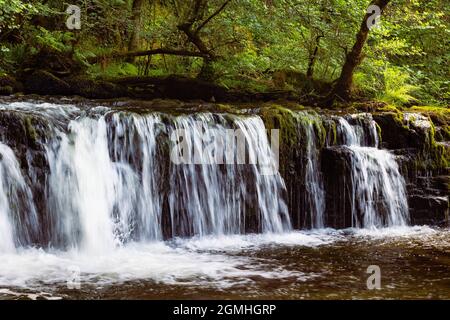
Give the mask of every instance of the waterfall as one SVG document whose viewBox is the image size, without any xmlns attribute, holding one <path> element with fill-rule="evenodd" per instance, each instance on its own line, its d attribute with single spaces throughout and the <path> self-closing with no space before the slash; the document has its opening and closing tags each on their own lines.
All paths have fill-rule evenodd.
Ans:
<svg viewBox="0 0 450 320">
<path fill-rule="evenodd" d="M 28 244 L 32 237 L 32 235 L 36 230 L 38 223 L 36 212 L 33 202 L 31 190 L 26 183 L 21 171 L 20 166 L 12 149 L 0 142 L 0 251 L 1 253 L 14 251 L 16 244 Z"/>
<path fill-rule="evenodd" d="M 316 143 L 317 139 L 314 129 L 314 124 L 310 121 L 307 126 L 307 158 L 305 180 L 307 195 L 309 199 L 310 207 L 310 217 L 312 228 L 324 228 L 325 197 L 323 184 L 318 163 L 318 148 Z"/>
<path fill-rule="evenodd" d="M 174 120 L 175 129 L 185 133 L 185 158 L 194 160 L 172 166 L 170 179 L 171 189 L 169 197 L 171 213 L 172 233 L 193 234 L 203 235 L 208 234 L 235 234 L 242 233 L 249 229 L 255 232 L 280 232 L 291 229 L 286 206 L 280 195 L 285 185 L 278 172 L 272 175 L 264 175 L 265 164 L 273 165 L 275 160 L 270 148 L 264 124 L 259 117 L 233 118 L 232 128 L 224 117 L 204 114 L 196 116 L 181 116 Z M 248 162 L 243 163 L 242 155 L 239 154 L 240 146 L 236 145 L 235 137 L 242 137 L 248 152 Z M 223 150 L 222 154 L 215 154 L 213 150 Z M 220 167 L 215 164 L 220 163 Z"/>
<path fill-rule="evenodd" d="M 157 148 L 157 140 L 163 126 L 162 120 L 158 115 L 152 114 L 142 116 L 120 113 L 114 113 L 110 122 L 109 134 L 112 138 L 109 143 L 113 161 L 121 164 L 121 168 L 127 168 L 128 175 L 123 174 L 119 176 L 121 182 L 117 184 L 122 189 L 120 193 L 121 197 L 116 202 L 116 206 L 122 217 L 129 219 L 119 219 L 122 224 L 122 239 L 132 238 L 136 240 L 158 240 L 162 239 L 161 223 L 162 207 L 161 191 L 162 170 L 161 166 L 165 160 L 159 156 Z M 127 185 L 127 175 L 129 183 Z"/>
<path fill-rule="evenodd" d="M 281 195 L 285 188 L 283 180 L 277 170 L 272 174 L 265 174 L 266 165 L 276 168 L 276 158 L 272 152 L 263 121 L 258 116 L 233 118 L 210 114 L 187 115 L 162 119 L 158 114 L 139 115 L 125 112 L 108 112 L 100 108 L 69 121 L 66 130 L 56 130 L 56 135 L 45 145 L 49 164 L 48 199 L 52 228 L 51 245 L 58 247 L 75 248 L 92 253 L 109 251 L 130 241 L 161 240 L 165 237 L 238 234 L 250 232 L 281 232 L 291 229 L 286 205 Z M 174 163 L 169 156 L 175 145 L 169 138 L 175 130 L 184 130 L 187 156 L 194 161 L 187 163 Z M 233 144 L 236 137 L 241 136 L 248 161 L 240 162 L 238 148 L 234 145 L 223 145 L 231 136 Z M 222 147 L 224 151 L 222 162 L 217 162 L 217 151 Z"/>
<path fill-rule="evenodd" d="M 277 134 L 268 131 L 261 117 L 254 114 L 238 115 L 206 113 L 170 115 L 156 112 L 139 113 L 103 107 L 82 107 L 47 104 L 14 103 L 0 106 L 1 112 L 15 111 L 7 115 L 23 121 L 24 117 L 35 117 L 43 127 L 34 133 L 33 144 L 26 149 L 23 141 L 0 136 L 0 251 L 7 252 L 19 246 L 37 245 L 67 250 L 75 249 L 94 254 L 111 251 L 130 242 L 160 241 L 178 237 L 232 235 L 250 233 L 280 233 L 292 230 L 291 217 L 299 228 L 321 228 L 334 225 L 327 224 L 327 190 L 324 185 L 321 162 L 325 130 L 320 115 L 304 112 L 295 113 L 299 146 L 293 155 L 299 158 L 294 169 L 299 180 L 291 180 L 289 187 L 297 191 L 294 195 L 288 190 L 278 168 Z M 336 118 L 338 144 L 350 153 L 351 206 L 352 226 L 366 228 L 408 224 L 408 208 L 404 181 L 394 157 L 390 152 L 380 149 L 376 125 L 369 115 Z M 286 199 L 289 192 L 297 211 L 290 217 Z M 33 160 L 34 155 L 40 155 L 45 163 Z"/>
<path fill-rule="evenodd" d="M 354 227 L 373 228 L 387 226 L 402 226 L 407 224 L 409 220 L 405 181 L 400 173 L 399 168 L 394 156 L 387 150 L 378 149 L 379 141 L 375 122 L 366 114 L 367 120 L 363 116 L 350 119 L 356 123 L 351 125 L 347 119 L 338 118 L 338 131 L 344 144 L 350 151 L 351 179 L 352 183 L 351 198 L 352 223 Z"/>
</svg>

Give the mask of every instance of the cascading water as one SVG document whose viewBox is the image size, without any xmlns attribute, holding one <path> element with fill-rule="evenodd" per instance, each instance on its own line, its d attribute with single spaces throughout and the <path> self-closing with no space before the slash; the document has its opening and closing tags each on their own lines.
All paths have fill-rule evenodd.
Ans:
<svg viewBox="0 0 450 320">
<path fill-rule="evenodd" d="M 249 260 L 203 252 L 206 244 L 215 247 L 253 246 L 254 241 L 263 245 L 275 242 L 322 244 L 328 240 L 294 232 L 292 227 L 314 229 L 327 227 L 328 203 L 321 159 L 326 137 L 323 118 L 317 114 L 305 112 L 292 113 L 295 133 L 298 137 L 294 172 L 298 173 L 297 180 L 290 179 L 288 188 L 278 170 L 277 135 L 267 131 L 263 120 L 257 115 L 238 115 L 206 113 L 174 116 L 159 112 L 140 114 L 128 110 L 100 107 L 79 107 L 68 105 L 15 103 L 0 106 L 0 111 L 23 126 L 30 136 L 20 140 L 0 130 L 0 254 L 3 263 L 0 267 L 0 282 L 21 286 L 30 279 L 14 271 L 19 259 L 32 279 L 55 274 L 57 283 L 65 280 L 67 264 L 79 266 L 88 274 L 114 275 L 122 279 L 150 278 L 167 282 L 183 282 L 186 276 L 190 279 L 226 278 L 230 275 L 260 275 L 265 270 L 249 271 Z M 337 147 L 348 149 L 350 156 L 353 227 L 401 226 L 409 222 L 404 182 L 393 155 L 387 151 L 378 149 L 378 137 L 374 121 L 361 120 L 359 116 L 350 119 L 338 118 L 337 123 Z M 295 197 L 296 214 L 289 215 L 286 197 Z M 290 277 L 290 272 L 275 272 L 268 277 Z"/>
<path fill-rule="evenodd" d="M 122 197 L 119 181 L 122 171 L 127 169 L 111 161 L 109 154 L 106 123 L 102 116 L 99 120 L 86 118 L 76 121 L 72 121 L 69 125 L 69 135 L 61 134 L 59 146 L 49 149 L 50 177 L 50 203 L 54 204 L 53 217 L 62 229 L 56 231 L 56 235 L 62 235 L 68 241 L 70 246 L 78 246 L 78 241 L 83 250 L 94 252 L 100 252 L 111 250 L 115 245 L 113 211 L 116 201 Z"/>
<path fill-rule="evenodd" d="M 178 117 L 174 122 L 175 130 L 183 134 L 185 140 L 183 163 L 172 165 L 170 180 L 171 188 L 169 199 L 173 235 L 178 233 L 199 235 L 214 234 L 238 234 L 249 230 L 263 232 L 280 232 L 289 230 L 290 226 L 286 206 L 280 196 L 284 185 L 278 171 L 271 175 L 263 175 L 264 164 L 273 165 L 274 161 L 263 122 L 260 118 L 252 117 L 241 119 L 233 119 L 233 127 L 229 127 L 225 118 L 208 114 L 195 117 L 187 116 Z M 243 148 L 248 150 L 248 162 L 244 161 L 245 154 L 239 154 L 239 149 L 234 138 L 240 136 L 245 144 Z"/>
<path fill-rule="evenodd" d="M 344 118 L 338 118 L 338 131 L 344 144 L 351 152 L 351 178 L 352 184 L 351 201 L 352 221 L 353 227 L 373 228 L 387 226 L 405 226 L 409 221 L 408 206 L 406 194 L 406 188 L 404 179 L 400 173 L 399 168 L 394 156 L 387 150 L 378 149 L 379 141 L 375 122 L 370 118 L 365 122 L 356 116 L 352 120 L 357 122 L 353 126 Z"/>
<path fill-rule="evenodd" d="M 19 179 L 19 185 L 22 184 L 19 166 L 11 149 L 3 144 L 0 144 L 0 152 L 1 156 L 0 169 L 0 234 L 0 252 L 9 252 L 15 249 L 13 226 L 10 219 L 12 218 L 10 202 L 8 198 L 11 194 L 8 189 L 9 182 L 11 182 L 13 187 L 15 181 L 9 181 L 11 172 L 14 177 Z"/>
<path fill-rule="evenodd" d="M 162 166 L 163 159 L 159 158 L 157 147 L 157 138 L 163 127 L 160 117 L 156 115 L 138 116 L 121 113 L 114 113 L 110 122 L 109 135 L 113 137 L 110 143 L 110 151 L 112 148 L 112 161 L 120 163 L 123 168 L 128 168 L 119 177 L 118 185 L 122 197 L 116 201 L 116 210 L 121 213 L 120 216 L 122 241 L 131 238 L 137 240 L 162 240 L 161 224 L 162 204 L 161 194 Z"/>
<path fill-rule="evenodd" d="M 16 244 L 26 244 L 30 242 L 32 234 L 36 232 L 37 222 L 37 217 L 30 189 L 26 183 L 21 171 L 19 163 L 12 149 L 0 142 L 0 253 L 14 251 Z"/>
<path fill-rule="evenodd" d="M 241 234 L 251 232 L 281 232 L 291 230 L 290 220 L 284 198 L 285 184 L 277 169 L 277 162 L 263 122 L 258 116 L 235 116 L 205 113 L 173 117 L 154 113 L 140 115 L 130 112 L 119 112 L 103 107 L 81 109 L 73 106 L 41 105 L 14 103 L 9 108 L 42 117 L 55 124 L 43 143 L 49 168 L 46 178 L 46 205 L 38 220 L 32 193 L 11 148 L 5 145 L 1 147 L 3 158 L 0 169 L 2 174 L 1 211 L 3 246 L 11 249 L 11 243 L 34 244 L 41 234 L 50 234 L 47 246 L 59 248 L 76 248 L 91 253 L 106 252 L 130 241 L 161 240 L 174 237 Z M 337 119 L 338 139 L 351 153 L 352 207 L 353 227 L 373 227 L 405 225 L 408 219 L 405 184 L 393 155 L 387 151 L 378 149 L 378 136 L 374 120 L 356 116 L 349 120 L 342 118 Z M 313 228 L 325 227 L 325 194 L 319 162 L 320 117 L 300 112 L 296 117 L 305 146 L 303 167 L 305 220 Z M 181 146 L 188 161 L 175 163 L 170 155 Z M 183 142 L 171 139 L 174 131 L 183 131 Z M 15 196 L 20 205 L 10 206 Z M 267 168 L 274 172 L 266 175 Z"/>
<path fill-rule="evenodd" d="M 311 204 L 310 209 L 310 218 L 313 228 L 324 228 L 325 198 L 323 184 L 318 164 L 318 149 L 316 143 L 317 139 L 313 123 L 309 122 L 307 125 L 307 158 L 305 180 L 307 195 Z"/>
<path fill-rule="evenodd" d="M 204 114 L 174 117 L 165 123 L 157 114 L 139 115 L 122 112 L 110 112 L 101 107 L 86 113 L 80 113 L 76 119 L 68 120 L 67 129 L 56 129 L 54 135 L 45 146 L 49 167 L 47 197 L 51 226 L 50 247 L 75 248 L 93 254 L 111 251 L 116 247 L 131 241 L 161 240 L 165 237 L 237 234 L 252 232 L 280 232 L 290 230 L 290 224 L 286 206 L 281 196 L 284 186 L 283 180 L 277 171 L 269 175 L 264 174 L 265 166 L 275 167 L 275 159 L 272 153 L 263 122 L 259 117 L 251 117 L 227 119 L 220 115 Z M 187 163 L 173 163 L 168 155 L 175 145 L 169 138 L 174 130 L 183 130 L 186 134 L 187 153 L 194 161 Z M 233 144 L 237 134 L 242 136 L 249 162 L 239 163 L 237 149 L 233 145 L 225 146 L 223 162 L 217 162 L 215 153 L 229 137 L 230 131 Z"/>
</svg>

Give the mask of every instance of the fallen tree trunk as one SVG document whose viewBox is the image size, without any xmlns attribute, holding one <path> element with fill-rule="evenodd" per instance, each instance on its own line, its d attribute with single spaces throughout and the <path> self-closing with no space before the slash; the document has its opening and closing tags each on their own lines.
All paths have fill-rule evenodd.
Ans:
<svg viewBox="0 0 450 320">
<path fill-rule="evenodd" d="M 162 54 L 182 56 L 196 57 L 205 58 L 208 56 L 205 54 L 200 52 L 196 52 L 185 50 L 158 48 L 160 49 L 156 49 L 141 51 L 137 51 L 121 53 L 117 53 L 109 55 L 92 57 L 88 59 L 89 63 L 95 63 L 105 59 L 113 59 L 126 58 L 153 55 Z"/>
</svg>

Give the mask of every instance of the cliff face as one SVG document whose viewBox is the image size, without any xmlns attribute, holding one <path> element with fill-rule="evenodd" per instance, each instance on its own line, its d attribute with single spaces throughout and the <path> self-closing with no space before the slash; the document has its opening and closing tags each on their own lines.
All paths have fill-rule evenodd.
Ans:
<svg viewBox="0 0 450 320">
<path fill-rule="evenodd" d="M 449 217 L 449 206 L 448 197 L 450 193 L 450 137 L 449 124 L 450 117 L 448 112 L 439 114 L 438 112 L 424 109 L 418 110 L 423 112 L 402 113 L 389 113 L 377 115 L 374 118 L 380 126 L 383 139 L 383 147 L 393 150 L 396 155 L 407 183 L 408 199 L 413 224 L 445 224 Z"/>
<path fill-rule="evenodd" d="M 443 225 L 448 223 L 450 174 L 449 169 L 449 115 L 432 110 L 417 110 L 410 112 L 339 113 L 319 110 L 313 111 L 297 107 L 284 107 L 271 104 L 236 106 L 188 104 L 161 100 L 144 105 L 126 102 L 112 103 L 104 119 L 107 149 L 112 162 L 129 163 L 131 170 L 142 172 L 144 163 L 156 168 L 156 172 L 139 173 L 152 179 L 157 188 L 154 196 L 159 197 L 157 210 L 161 211 L 154 222 L 161 225 L 161 237 L 186 236 L 215 230 L 223 217 L 213 206 L 224 205 L 229 215 L 240 210 L 238 214 L 223 222 L 223 232 L 260 232 L 267 228 L 280 231 L 286 222 L 285 213 L 289 215 L 292 227 L 296 229 L 328 227 L 336 228 L 389 226 L 405 223 Z M 81 116 L 98 121 L 99 113 L 91 108 L 99 102 L 84 102 L 77 107 L 60 105 L 56 108 L 51 105 L 35 109 L 34 103 L 28 103 L 27 107 L 11 108 L 12 101 L 0 103 L 0 140 L 15 153 L 26 181 L 30 188 L 41 228 L 31 228 L 21 241 L 47 243 L 65 240 L 51 238 L 59 223 L 51 212 L 55 207 L 63 204 L 47 200 L 51 191 L 52 161 L 49 157 L 49 149 L 60 150 L 61 138 L 55 132 L 63 132 L 69 149 L 76 131 L 71 122 Z M 251 117 L 259 116 L 263 121 L 263 129 L 280 129 L 279 171 L 284 181 L 264 180 L 255 168 L 230 169 L 225 166 L 202 173 L 197 169 L 177 171 L 170 163 L 170 144 L 168 130 L 185 122 L 177 122 L 180 114 L 197 116 L 191 120 L 225 128 L 260 128 L 258 123 L 244 123 Z M 246 191 L 218 201 L 198 200 L 199 209 L 211 205 L 211 214 L 218 215 L 213 220 L 206 215 L 198 227 L 194 222 L 188 204 L 194 187 L 200 198 L 214 191 L 206 182 L 215 183 L 222 178 L 223 187 L 230 188 L 228 195 L 240 188 Z M 154 159 L 148 160 L 148 151 L 142 148 L 142 138 L 154 134 L 153 129 L 159 133 L 152 138 L 155 142 Z M 148 114 L 158 114 L 158 119 L 148 132 L 139 127 L 134 116 L 144 120 L 143 125 L 148 125 Z M 203 177 L 200 185 L 181 190 L 195 181 L 188 178 L 199 174 Z M 274 220 L 264 221 L 267 209 L 278 211 Z M 123 196 L 139 198 L 140 189 L 133 189 L 136 194 L 125 191 Z M 19 210 L 20 221 L 26 222 L 27 209 Z M 227 184 L 227 175 L 232 173 L 236 188 Z M 19 197 L 19 207 L 26 208 L 24 197 Z M 212 116 L 198 118 L 198 112 L 206 112 Z M 132 232 L 148 232 L 137 225 Z M 226 193 L 220 183 L 213 187 Z M 277 198 L 282 202 L 272 208 Z M 89 127 L 86 132 L 96 133 Z M 234 208 L 229 203 L 240 204 Z M 75 187 L 72 192 L 81 192 Z M 113 212 L 119 210 L 112 205 Z M 282 201 L 288 206 L 285 210 Z"/>
<path fill-rule="evenodd" d="M 277 105 L 262 109 L 261 114 L 265 120 L 268 128 L 274 127 L 281 128 L 283 140 L 281 150 L 281 173 L 286 182 L 289 208 L 294 225 L 298 228 L 309 228 L 314 226 L 310 213 L 313 200 L 308 194 L 307 163 L 317 161 L 314 171 L 318 171 L 323 184 L 325 206 L 324 211 L 324 225 L 343 229 L 355 225 L 355 216 L 362 215 L 365 209 L 354 203 L 358 201 L 355 189 L 357 182 L 351 172 L 362 168 L 354 167 L 355 154 L 345 143 L 343 134 L 339 129 L 339 117 L 347 118 L 350 123 L 360 130 L 360 146 L 375 147 L 386 150 L 393 155 L 406 184 L 406 192 L 411 224 L 430 224 L 447 225 L 449 217 L 450 171 L 450 114 L 448 109 L 430 108 L 414 108 L 409 112 L 377 111 L 367 114 L 361 114 L 357 112 L 341 113 L 320 111 L 316 112 L 299 111 L 293 112 Z M 383 211 L 387 209 L 376 205 L 377 210 Z M 368 192 L 377 193 L 377 190 L 365 190 Z M 375 125 L 376 134 L 370 128 Z M 377 195 L 373 195 L 373 201 L 377 201 Z M 312 191 L 317 196 L 317 190 Z"/>
</svg>

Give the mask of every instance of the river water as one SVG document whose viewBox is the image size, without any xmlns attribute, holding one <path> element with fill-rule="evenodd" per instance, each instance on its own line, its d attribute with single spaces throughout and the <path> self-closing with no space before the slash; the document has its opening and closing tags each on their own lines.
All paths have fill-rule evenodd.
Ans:
<svg viewBox="0 0 450 320">
<path fill-rule="evenodd" d="M 320 171 L 318 135 L 313 124 L 318 121 L 316 116 L 300 114 L 307 139 L 304 181 L 308 220 L 312 222 L 309 230 L 294 230 L 285 197 L 287 191 L 263 121 L 258 115 L 234 115 L 208 112 L 174 115 L 156 112 L 142 114 L 115 110 L 104 106 L 87 107 L 44 103 L 14 102 L 0 105 L 1 113 L 24 126 L 28 139 L 12 135 L 2 127 L 0 148 L 0 299 L 140 298 L 151 299 L 204 298 L 263 299 L 450 298 L 450 230 L 423 226 L 410 226 L 405 183 L 393 154 L 380 148 L 375 123 L 368 114 L 334 118 L 340 145 L 349 155 L 352 192 L 350 229 L 336 230 L 325 224 L 325 192 Z M 171 136 L 174 130 L 183 131 L 185 155 L 194 162 L 178 163 L 169 157 L 169 150 L 176 150 Z M 240 153 L 224 143 L 230 130 L 243 138 L 248 163 L 239 163 Z M 368 266 L 379 266 L 381 273 L 381 289 L 368 290 Z M 215 164 L 220 147 L 223 151 L 224 163 Z M 211 150 L 202 150 L 206 139 Z"/>
<path fill-rule="evenodd" d="M 142 244 L 131 244 L 110 254 L 91 256 L 76 251 L 66 252 L 51 252 L 38 249 L 25 249 L 10 255 L 1 254 L 0 277 L 0 298 L 5 299 L 29 298 L 37 299 L 243 299 L 450 299 L 450 234 L 448 230 L 425 227 L 402 227 L 376 230 L 353 229 L 339 230 L 327 229 L 271 235 L 257 235 L 175 239 L 164 243 Z M 367 286 L 367 268 L 371 265 L 379 265 L 381 273 L 381 289 L 369 290 Z M 80 270 L 79 289 L 72 286 L 73 270 Z"/>
</svg>

